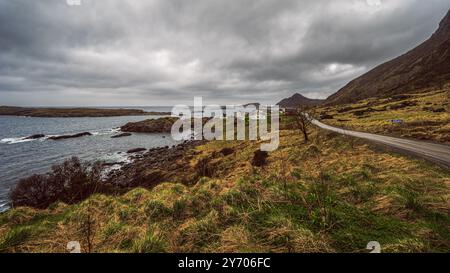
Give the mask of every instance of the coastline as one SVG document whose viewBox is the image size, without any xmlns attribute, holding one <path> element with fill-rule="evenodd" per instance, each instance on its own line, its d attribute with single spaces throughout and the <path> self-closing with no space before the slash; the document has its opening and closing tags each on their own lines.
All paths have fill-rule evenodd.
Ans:
<svg viewBox="0 0 450 273">
<path fill-rule="evenodd" d="M 32 203 L 14 202 L 14 192 L 18 190 L 21 191 L 30 187 L 29 181 L 36 177 L 47 177 L 39 183 L 44 183 L 40 186 L 46 192 L 46 184 L 51 177 L 55 175 L 54 171 L 57 169 L 66 168 L 70 165 L 68 171 L 74 172 L 77 165 L 84 166 L 85 171 L 98 170 L 97 190 L 88 194 L 75 202 L 64 200 L 65 196 L 68 192 L 64 191 L 59 195 L 54 196 L 56 202 L 64 202 L 68 204 L 76 204 L 96 194 L 103 194 L 112 195 L 123 194 L 133 189 L 141 187 L 150 189 L 158 185 L 167 181 L 171 181 L 187 185 L 193 185 L 201 176 L 196 165 L 190 166 L 189 161 L 199 153 L 194 149 L 208 141 L 185 140 L 184 142 L 170 146 L 156 147 L 148 149 L 142 148 L 136 148 L 137 151 L 132 153 L 116 152 L 121 158 L 113 162 L 108 162 L 102 159 L 102 155 L 92 161 L 82 161 L 77 157 L 67 158 L 63 163 L 54 165 L 51 170 L 45 173 L 37 173 L 25 178 L 19 180 L 16 185 L 12 187 L 9 193 L 9 199 L 7 203 L 1 204 L 0 214 L 16 207 L 36 207 Z M 45 195 L 52 195 L 52 191 L 48 191 Z M 48 206 L 38 208 L 45 210 Z"/>
<path fill-rule="evenodd" d="M 98 161 L 105 162 L 105 169 L 112 169 L 116 170 L 131 162 L 129 159 L 138 157 L 143 151 L 135 153 L 127 153 L 128 151 L 140 148 L 151 149 L 155 147 L 172 147 L 180 142 L 172 141 L 166 132 L 150 134 L 146 133 L 125 133 L 120 131 L 120 127 L 127 123 L 144 119 L 150 119 L 158 117 L 133 116 L 129 117 L 67 118 L 41 118 L 37 117 L 25 118 L 14 116 L 0 116 L 4 122 L 3 131 L 0 135 L 0 144 L 6 156 L 2 160 L 2 174 L 0 178 L 1 183 L 0 206 L 10 202 L 8 196 L 10 191 L 21 180 L 34 174 L 44 174 L 51 170 L 52 166 L 60 164 L 65 160 L 75 156 L 79 157 L 81 161 L 92 163 Z M 30 123 L 40 124 L 35 126 L 29 126 Z M 0 211 L 4 211 L 6 204 Z"/>
<path fill-rule="evenodd" d="M 172 113 L 168 112 L 158 112 L 152 111 L 148 112 L 140 109 L 116 108 L 112 109 L 108 108 L 98 108 L 80 107 L 72 108 L 32 107 L 26 107 L 4 106 L 0 106 L 0 116 L 17 116 L 50 118 L 87 117 L 109 117 L 128 116 L 169 115 Z"/>
</svg>

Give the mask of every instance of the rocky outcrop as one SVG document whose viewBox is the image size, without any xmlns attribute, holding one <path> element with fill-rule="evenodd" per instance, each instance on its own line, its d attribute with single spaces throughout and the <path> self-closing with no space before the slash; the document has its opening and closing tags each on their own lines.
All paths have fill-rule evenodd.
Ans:
<svg viewBox="0 0 450 273">
<path fill-rule="evenodd" d="M 169 147 L 153 148 L 142 154 L 136 155 L 133 162 L 125 165 L 120 169 L 112 171 L 109 176 L 109 183 L 121 188 L 144 187 L 152 187 L 160 183 L 169 181 L 174 182 L 189 184 L 196 181 L 197 175 L 195 168 L 189 164 L 193 157 L 198 152 L 193 148 L 206 142 L 204 141 L 187 141 L 176 146 Z"/>
<path fill-rule="evenodd" d="M 131 122 L 126 124 L 119 129 L 123 132 L 148 133 L 170 133 L 173 125 L 179 118 L 175 117 L 164 117 L 156 119 L 152 119 L 136 122 Z M 203 126 L 210 118 L 203 117 L 202 121 Z M 191 125 L 193 129 L 194 124 L 194 120 L 193 118 Z"/>
<path fill-rule="evenodd" d="M 136 122 L 131 122 L 126 124 L 120 128 L 122 132 L 126 132 L 147 133 L 170 133 L 172 126 L 179 118 L 171 117 L 163 117 L 165 118 L 152 119 Z"/>
<path fill-rule="evenodd" d="M 92 134 L 88 132 L 82 132 L 84 133 L 80 133 L 71 135 L 65 135 L 49 137 L 48 139 L 53 140 L 63 140 L 67 139 L 76 138 L 87 136 L 91 136 Z"/>
<path fill-rule="evenodd" d="M 46 136 L 43 134 L 36 134 L 29 136 L 23 139 L 27 140 L 38 139 L 43 138 Z"/>
<path fill-rule="evenodd" d="M 119 134 L 111 136 L 111 138 L 118 138 L 127 137 L 133 135 L 130 133 L 123 133 Z"/>
<path fill-rule="evenodd" d="M 126 152 L 129 154 L 142 152 L 148 150 L 145 148 L 133 148 L 135 149 L 131 149 Z"/>
</svg>

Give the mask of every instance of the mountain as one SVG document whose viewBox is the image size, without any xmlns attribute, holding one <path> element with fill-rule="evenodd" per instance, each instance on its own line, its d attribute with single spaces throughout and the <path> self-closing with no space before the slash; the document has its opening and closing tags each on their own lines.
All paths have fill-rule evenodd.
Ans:
<svg viewBox="0 0 450 273">
<path fill-rule="evenodd" d="M 281 107 L 286 108 L 296 107 L 301 106 L 314 106 L 319 104 L 323 102 L 323 100 L 315 99 L 311 99 L 307 98 L 300 94 L 296 93 L 292 97 L 284 99 L 277 104 Z"/>
<path fill-rule="evenodd" d="M 450 10 L 445 17 L 440 23 L 438 30 L 425 42 L 403 55 L 385 63 L 379 66 L 349 83 L 336 93 L 327 98 L 325 104 L 336 104 L 351 103 L 363 99 L 371 97 L 387 97 L 393 95 L 429 88 L 442 88 L 445 84 L 450 82 Z"/>
<path fill-rule="evenodd" d="M 256 106 L 254 107 L 258 108 L 260 107 L 260 103 L 248 103 L 242 106 L 244 107 L 251 106 Z"/>
</svg>

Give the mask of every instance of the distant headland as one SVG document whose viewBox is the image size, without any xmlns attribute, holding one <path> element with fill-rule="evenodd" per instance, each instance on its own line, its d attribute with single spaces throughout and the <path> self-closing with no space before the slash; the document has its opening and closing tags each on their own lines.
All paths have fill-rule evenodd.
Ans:
<svg viewBox="0 0 450 273">
<path fill-rule="evenodd" d="M 126 116 L 135 116 L 158 115 L 170 115 L 170 112 L 147 112 L 143 110 L 139 109 L 127 109 L 89 108 L 84 108 L 80 107 L 76 108 L 52 108 L 48 107 L 44 108 L 38 107 L 26 107 L 4 106 L 0 106 L 0 116 L 4 115 L 15 116 L 44 117 L 103 117 Z"/>
</svg>

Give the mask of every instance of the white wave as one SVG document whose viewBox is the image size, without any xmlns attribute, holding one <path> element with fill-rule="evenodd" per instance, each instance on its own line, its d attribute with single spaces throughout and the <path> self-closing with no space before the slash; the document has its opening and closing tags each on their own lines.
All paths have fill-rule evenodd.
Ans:
<svg viewBox="0 0 450 273">
<path fill-rule="evenodd" d="M 60 134 L 55 134 L 53 135 L 47 135 L 44 137 L 36 139 L 27 139 L 27 137 L 8 138 L 4 138 L 0 140 L 0 143 L 7 144 L 16 144 L 20 143 L 29 142 L 37 140 L 42 141 L 40 142 L 47 140 L 52 137 L 55 137 L 64 136 Z M 106 129 L 101 129 L 97 131 L 95 131 L 89 132 L 94 136 L 98 136 L 114 134 L 120 132 L 120 128 L 110 128 Z"/>
<path fill-rule="evenodd" d="M 117 163 L 124 164 L 131 163 L 132 161 L 131 156 L 125 153 L 121 152 L 117 152 L 113 153 L 109 153 L 104 155 L 98 159 L 107 163 Z"/>
<path fill-rule="evenodd" d="M 50 138 L 51 137 L 58 137 L 63 135 L 46 135 L 45 137 L 40 140 L 46 140 Z"/>
<path fill-rule="evenodd" d="M 110 134 L 109 132 L 105 131 L 91 131 L 93 132 L 89 132 L 94 136 L 98 136 Z"/>
<path fill-rule="evenodd" d="M 4 202 L 6 203 L 0 202 L 0 212 L 3 212 L 8 210 L 9 208 L 9 207 L 8 203 Z"/>
<path fill-rule="evenodd" d="M 133 160 L 130 155 L 127 154 L 122 152 L 115 152 L 117 153 L 108 154 L 104 155 L 99 158 L 99 160 L 112 164 L 104 169 L 103 176 L 106 177 L 110 172 L 121 169 L 123 165 L 128 164 L 133 162 Z"/>
<path fill-rule="evenodd" d="M 5 138 L 0 140 L 0 143 L 9 144 L 16 144 L 20 143 L 33 141 L 37 139 L 26 139 L 26 137 L 21 137 L 19 138 Z"/>
<path fill-rule="evenodd" d="M 94 136 L 98 136 L 114 134 L 120 131 L 120 128 L 114 128 L 110 129 L 111 128 L 107 129 L 103 129 L 96 131 L 89 132 Z"/>
</svg>

